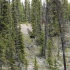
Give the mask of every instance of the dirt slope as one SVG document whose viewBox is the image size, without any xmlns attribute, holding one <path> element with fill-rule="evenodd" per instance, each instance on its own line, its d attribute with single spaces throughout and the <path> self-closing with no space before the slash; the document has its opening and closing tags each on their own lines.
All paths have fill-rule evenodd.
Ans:
<svg viewBox="0 0 70 70">
<path fill-rule="evenodd" d="M 28 34 L 28 28 L 31 32 L 32 31 L 32 27 L 31 24 L 22 24 L 20 25 L 21 27 L 21 32 L 25 34 L 24 35 Z"/>
</svg>

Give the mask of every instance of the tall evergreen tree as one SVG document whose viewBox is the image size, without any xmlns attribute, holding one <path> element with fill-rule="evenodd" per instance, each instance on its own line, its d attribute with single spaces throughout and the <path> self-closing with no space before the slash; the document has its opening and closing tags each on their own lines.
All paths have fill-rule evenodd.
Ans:
<svg viewBox="0 0 70 70">
<path fill-rule="evenodd" d="M 17 26 L 18 26 L 18 22 L 20 21 L 18 20 L 19 16 L 18 16 L 18 13 L 19 13 L 19 7 L 18 7 L 18 4 L 16 0 L 12 0 L 13 35 L 14 34 L 14 38 L 13 38 L 15 44 L 14 45 L 15 45 L 15 62 L 18 62 L 18 65 L 14 67 L 17 67 L 17 68 L 15 69 L 20 70 L 20 67 L 17 67 L 17 66 L 20 66 L 20 58 L 19 58 L 19 52 L 18 52 L 19 51 L 19 46 L 18 45 L 19 45 L 19 41 L 18 41 L 18 27 Z M 17 69 L 18 68 L 18 69 Z"/>
<path fill-rule="evenodd" d="M 29 4 L 29 0 L 25 0 L 25 22 L 29 21 L 28 20 L 28 14 L 29 10 L 28 12 Z"/>
<path fill-rule="evenodd" d="M 15 67 L 18 67 L 18 70 L 21 70 L 20 63 L 23 62 L 24 54 L 24 47 L 22 35 L 20 31 L 20 26 L 19 25 L 20 19 L 19 21 L 20 15 L 20 8 L 19 7 L 20 3 L 19 4 L 16 0 L 12 0 L 12 11 L 13 25 L 13 29 L 14 39 L 13 37 L 15 48 L 15 62 L 18 62 L 18 65 Z M 20 0 L 18 1 L 20 2 Z M 18 14 L 19 14 L 19 15 L 18 16 Z"/>
<path fill-rule="evenodd" d="M 30 1 L 28 3 L 28 22 L 32 21 L 31 20 L 31 16 L 30 18 L 31 14 L 31 10 Z"/>
<path fill-rule="evenodd" d="M 68 20 L 70 23 L 70 2 L 68 5 Z"/>
<path fill-rule="evenodd" d="M 0 0 L 0 42 L 1 40 L 0 45 L 0 58 L 1 56 L 0 61 L 0 69 L 2 70 L 2 66 L 6 65 L 4 66 L 10 66 L 11 68 L 11 70 L 21 70 L 20 63 L 23 63 L 24 57 L 24 45 L 22 35 L 20 31 L 20 26 L 17 24 L 21 21 L 19 20 L 20 16 L 20 8 L 19 7 L 21 2 L 20 1 L 20 0 L 19 1 L 18 3 L 16 0 L 12 0 L 12 3 L 10 3 L 10 0 L 6 1 L 8 0 Z M 16 63 L 16 62 L 18 62 L 17 66 Z M 11 9 L 12 6 L 12 11 Z M 15 67 L 14 65 L 15 63 Z"/>
<path fill-rule="evenodd" d="M 42 9 L 41 0 L 36 0 L 38 1 L 34 0 L 32 1 L 31 10 L 31 20 L 33 31 L 33 35 L 37 37 L 36 38 L 37 44 L 42 45 L 41 43 L 43 43 L 43 42 L 42 34 L 43 36 L 42 32 L 43 34 L 41 26 L 42 21 L 41 23 L 42 19 L 42 10 L 41 12 Z"/>
<path fill-rule="evenodd" d="M 24 8 L 24 4 L 22 2 L 20 5 L 20 21 L 23 22 L 25 21 L 25 13 L 24 10 L 25 12 Z"/>
<path fill-rule="evenodd" d="M 64 13 L 64 17 L 67 22 L 68 20 L 68 0 L 64 0 L 62 1 L 63 3 L 63 9 L 65 12 Z"/>
<path fill-rule="evenodd" d="M 11 39 L 10 35 L 9 31 L 10 33 L 10 26 L 11 22 L 10 24 L 10 17 L 9 19 L 10 14 L 9 7 L 9 2 L 5 0 L 3 0 L 0 2 L 1 4 L 0 3 L 1 7 L 0 11 L 1 9 L 1 15 L 0 13 L 1 17 L 0 19 L 1 21 L 0 26 L 1 24 L 1 30 L 0 35 L 1 39 L 0 40 L 2 40 L 0 43 L 0 48 L 1 54 L 0 52 L 1 56 L 1 60 L 0 58 L 1 64 L 1 66 L 7 64 L 8 60 L 6 57 L 7 57 L 6 51 L 8 50 L 6 49 L 9 49 L 10 44 L 11 46 L 10 41 L 11 40 L 10 37 Z M 8 57 L 9 57 L 9 56 L 8 55 Z M 5 63 L 5 61 L 6 61 L 6 62 Z"/>
<path fill-rule="evenodd" d="M 1 23 L 2 17 L 2 0 L 0 0 L 0 21 Z M 0 32 L 2 29 L 2 24 L 0 23 Z"/>
</svg>

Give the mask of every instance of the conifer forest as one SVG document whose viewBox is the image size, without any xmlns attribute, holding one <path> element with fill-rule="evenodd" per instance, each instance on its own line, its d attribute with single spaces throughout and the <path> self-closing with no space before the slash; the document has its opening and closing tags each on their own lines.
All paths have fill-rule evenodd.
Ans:
<svg viewBox="0 0 70 70">
<path fill-rule="evenodd" d="M 69 0 L 0 0 L 0 70 L 70 70 L 70 4 Z"/>
</svg>

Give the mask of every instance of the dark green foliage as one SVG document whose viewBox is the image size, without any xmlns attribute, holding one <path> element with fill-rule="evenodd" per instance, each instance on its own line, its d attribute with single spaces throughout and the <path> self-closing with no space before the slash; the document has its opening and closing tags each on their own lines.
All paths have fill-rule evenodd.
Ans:
<svg viewBox="0 0 70 70">
<path fill-rule="evenodd" d="M 15 70 L 17 69 L 15 69 L 16 67 L 17 66 L 14 66 L 14 65 L 16 61 L 21 63 L 22 61 L 22 64 L 25 56 L 24 53 L 24 47 L 22 35 L 18 27 L 17 27 L 19 22 L 21 21 L 19 19 L 20 17 L 21 16 L 16 14 L 20 14 L 19 11 L 19 6 L 18 2 L 15 1 L 17 0 L 12 0 L 12 3 L 10 4 L 11 3 L 6 0 L 0 0 L 0 68 L 1 68 L 3 64 L 4 67 L 4 65 L 12 67 L 11 68 L 11 70 Z M 19 56 L 17 57 L 19 57 L 17 61 L 16 59 L 16 55 L 18 54 Z M 19 67 L 16 68 L 18 68 L 19 70 L 20 70 L 20 65 Z M 12 10 L 11 12 L 11 8 L 12 6 Z M 18 48 L 18 53 L 17 51 Z"/>
<path fill-rule="evenodd" d="M 20 11 L 19 9 L 20 13 L 20 21 L 23 22 L 25 21 L 25 17 L 24 8 L 24 6 L 22 2 L 20 5 Z"/>
<path fill-rule="evenodd" d="M 50 15 L 49 19 L 51 19 L 49 25 L 49 32 L 50 36 L 55 37 L 55 36 L 59 36 L 59 28 L 58 19 L 57 14 L 58 16 L 56 6 L 56 1 L 54 0 L 49 3 L 50 7 L 48 8 L 50 8 L 49 13 L 50 11 L 49 17 Z"/>
<path fill-rule="evenodd" d="M 19 29 L 19 36 L 18 34 L 19 42 L 19 51 L 20 59 L 23 64 L 24 61 L 22 60 L 25 60 L 25 56 L 24 47 L 24 43 L 22 33 L 20 31 L 20 27 Z"/>
<path fill-rule="evenodd" d="M 31 22 L 32 24 L 33 32 L 32 32 L 35 37 L 36 46 L 37 45 L 41 46 L 40 53 L 41 51 L 41 55 L 43 55 L 44 41 L 44 36 L 45 38 L 44 34 L 45 35 L 43 30 L 42 29 L 42 7 L 41 0 L 32 0 L 31 9 Z"/>
<path fill-rule="evenodd" d="M 21 1 L 19 0 L 19 2 L 15 2 L 17 1 L 15 0 L 16 1 L 12 1 L 12 11 L 13 25 L 13 32 L 14 40 L 13 38 L 15 49 L 15 62 L 18 62 L 19 64 L 18 63 L 19 67 L 15 66 L 20 70 L 20 63 L 23 63 L 25 59 L 24 54 L 25 54 L 24 51 L 24 45 L 22 35 L 20 31 L 20 27 L 18 23 L 22 20 L 18 19 L 20 18 L 20 11 L 19 7 L 20 3 L 18 3 Z M 18 14 L 19 14 L 19 15 L 18 16 Z"/>
<path fill-rule="evenodd" d="M 70 2 L 68 5 L 68 20 L 70 23 Z"/>
<path fill-rule="evenodd" d="M 67 22 L 68 20 L 68 14 L 69 16 L 68 11 L 68 0 L 64 0 L 62 5 L 63 7 L 64 13 L 64 17 Z"/>
<path fill-rule="evenodd" d="M 25 5 L 24 10 L 25 18 L 25 22 L 29 21 L 30 23 L 30 1 L 29 0 L 25 0 Z"/>
<path fill-rule="evenodd" d="M 53 45 L 52 44 L 52 40 L 49 40 L 48 43 L 47 51 L 48 55 L 47 61 L 49 65 L 49 69 L 53 70 L 53 61 L 52 58 L 53 60 L 52 53 L 52 49 Z"/>
<path fill-rule="evenodd" d="M 30 7 L 30 2 L 29 0 L 25 0 L 25 7 L 20 1 L 20 0 L 16 1 L 18 0 L 12 0 L 12 2 L 9 1 L 11 0 L 0 0 L 0 69 L 2 70 L 2 66 L 8 66 L 12 67 L 9 69 L 14 70 L 21 70 L 21 63 L 26 65 L 26 70 L 27 70 L 28 63 L 26 59 L 25 58 L 25 52 L 24 48 L 25 50 L 24 41 L 24 37 L 21 32 L 21 28 L 19 24 L 21 22 L 31 22 L 33 31 L 29 33 L 30 37 L 33 36 L 33 37 L 35 41 L 37 46 L 39 45 L 41 48 L 41 55 L 46 57 L 47 56 L 47 60 L 47 61 L 49 65 L 49 69 L 52 70 L 58 70 L 57 65 L 57 59 L 53 61 L 54 57 L 53 59 L 53 50 L 52 52 L 54 45 L 53 47 L 53 42 L 52 42 L 53 37 L 57 36 L 61 38 L 62 46 L 63 55 L 64 59 L 64 63 L 65 67 L 64 65 L 65 70 L 66 70 L 65 59 L 65 50 L 64 45 L 65 43 L 64 38 L 64 34 L 63 36 L 64 32 L 62 26 L 64 26 L 64 24 L 68 21 L 70 21 L 70 3 L 69 5 L 67 0 L 58 1 L 60 0 L 46 0 L 47 2 L 45 9 L 46 9 L 46 13 L 44 17 L 46 22 L 47 23 L 43 22 L 46 24 L 43 24 L 45 27 L 45 33 L 43 28 L 43 31 L 42 29 L 42 7 L 41 0 L 32 0 L 31 6 Z M 34 70 L 38 70 L 37 60 L 35 57 L 34 66 Z M 47 49 L 47 55 L 46 54 L 46 47 Z M 17 65 L 15 64 L 18 63 Z M 45 13 L 45 10 L 44 11 Z"/>
<path fill-rule="evenodd" d="M 8 4 L 8 2 L 6 1 L 1 1 L 2 10 L 1 8 L 0 11 L 1 9 L 0 19 L 1 23 L 0 21 L 0 30 L 4 30 L 7 29 L 7 25 L 5 24 L 8 24 L 8 16 L 9 18 L 8 12 L 9 14 L 8 7 L 9 9 Z"/>
<path fill-rule="evenodd" d="M 0 21 L 0 56 L 1 56 L 0 60 L 1 64 L 0 63 L 1 67 L 2 65 L 6 65 L 7 64 L 9 60 L 7 60 L 11 57 L 6 55 L 9 55 L 7 53 L 9 49 L 12 44 L 10 42 L 11 38 L 10 40 L 11 36 L 9 35 L 12 35 L 8 32 L 12 29 L 10 29 L 11 20 L 9 23 L 10 18 L 9 20 L 10 13 L 9 9 L 9 5 L 8 1 L 4 0 L 3 0 L 0 2 L 1 4 L 0 3 L 1 6 L 0 11 L 1 9 L 0 16 L 1 18 L 0 19 L 1 23 Z"/>
<path fill-rule="evenodd" d="M 37 0 L 33 0 L 32 3 L 31 7 L 32 5 L 31 10 L 31 20 L 34 36 L 35 34 L 37 44 L 42 46 L 43 44 L 44 37 L 43 34 L 41 26 L 41 22 L 42 18 L 41 20 L 42 15 L 41 12 L 42 14 L 41 9 L 41 1 L 39 0 L 35 1 Z"/>
</svg>

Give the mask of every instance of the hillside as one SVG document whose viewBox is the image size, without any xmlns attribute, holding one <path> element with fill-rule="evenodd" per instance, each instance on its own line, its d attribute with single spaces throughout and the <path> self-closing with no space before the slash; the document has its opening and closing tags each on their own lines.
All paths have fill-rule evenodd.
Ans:
<svg viewBox="0 0 70 70">
<path fill-rule="evenodd" d="M 40 47 L 36 45 L 34 39 L 31 39 L 29 35 L 27 30 L 30 29 L 28 30 L 32 31 L 32 27 L 31 24 L 21 24 L 21 32 L 22 32 L 24 36 L 25 50 L 26 54 L 26 58 L 28 62 L 28 66 L 27 70 L 34 70 L 35 57 L 37 61 L 37 63 L 39 70 L 46 70 L 46 67 L 45 69 L 46 65 L 46 60 L 44 58 L 39 56 L 40 51 Z"/>
<path fill-rule="evenodd" d="M 24 2 L 23 4 L 21 0 L 0 0 L 0 70 L 70 70 L 70 3 L 68 3 L 68 0 L 34 0 L 23 0 Z"/>
<path fill-rule="evenodd" d="M 35 60 L 36 57 L 38 68 L 38 70 L 49 70 L 47 61 L 47 57 L 46 59 L 43 57 L 39 56 L 40 52 L 40 46 L 37 46 L 35 42 L 35 39 L 30 38 L 30 37 L 28 33 L 28 28 L 31 32 L 32 31 L 32 27 L 31 24 L 27 23 L 29 24 L 21 24 L 21 32 L 22 32 L 24 36 L 25 50 L 26 54 L 26 58 L 28 62 L 27 70 L 34 70 L 34 66 Z M 53 51 L 54 54 L 52 55 L 55 56 L 57 61 L 58 60 L 57 62 L 56 60 L 56 64 L 57 66 L 58 70 L 63 70 L 63 66 L 62 53 L 61 49 L 59 49 L 60 53 L 59 51 L 59 58 L 61 59 L 58 59 L 58 53 L 56 51 L 57 48 L 55 47 Z M 66 58 L 68 70 L 69 70 L 70 62 L 69 63 L 70 54 L 69 56 L 70 52 L 69 54 L 70 50 L 69 51 L 70 48 L 68 48 L 70 47 L 66 48 Z M 56 45 L 57 46 L 61 44 L 57 41 L 61 41 L 57 39 L 60 37 L 54 37 L 53 40 L 54 45 Z M 70 25 L 67 24 L 67 31 L 66 36 L 67 38 L 65 39 L 69 39 L 70 36 L 68 35 L 70 34 L 69 29 Z M 53 56 L 53 60 L 55 60 L 55 58 Z M 66 45 L 69 46 L 69 44 Z M 54 65 L 53 68 L 55 68 Z M 68 40 L 67 42 L 69 42 Z M 60 47 L 61 47 L 61 46 L 60 45 Z M 46 55 L 47 55 L 47 54 L 46 53 Z"/>
</svg>

